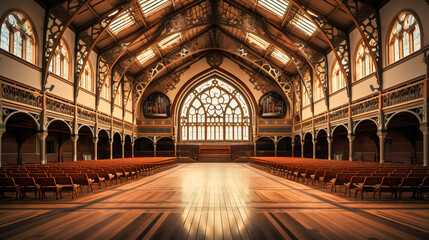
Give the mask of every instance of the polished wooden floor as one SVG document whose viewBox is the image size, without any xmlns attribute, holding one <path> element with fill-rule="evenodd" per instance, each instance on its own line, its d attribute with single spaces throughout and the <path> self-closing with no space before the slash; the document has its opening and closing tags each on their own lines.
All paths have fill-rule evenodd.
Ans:
<svg viewBox="0 0 429 240">
<path fill-rule="evenodd" d="M 0 239 L 429 239 L 429 202 L 415 200 L 395 201 L 387 197 L 383 200 L 356 200 L 352 198 L 345 198 L 340 194 L 333 194 L 274 176 L 253 168 L 246 164 L 232 163 L 194 163 L 180 165 L 169 170 L 132 182 L 90 194 L 86 194 L 74 200 L 66 196 L 64 200 L 55 201 L 53 197 L 42 200 L 0 200 Z"/>
</svg>

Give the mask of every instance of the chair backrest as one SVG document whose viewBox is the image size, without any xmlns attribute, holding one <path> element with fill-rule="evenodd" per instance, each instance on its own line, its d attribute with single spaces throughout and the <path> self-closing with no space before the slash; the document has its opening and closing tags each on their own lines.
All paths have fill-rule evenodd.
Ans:
<svg viewBox="0 0 429 240">
<path fill-rule="evenodd" d="M 422 184 L 424 186 L 429 186 L 429 176 L 427 176 L 423 179 Z"/>
<path fill-rule="evenodd" d="M 88 178 L 90 178 L 98 181 L 99 177 L 100 177 L 98 173 L 86 173 Z"/>
<path fill-rule="evenodd" d="M 29 177 L 28 173 L 11 173 L 7 175 L 9 176 L 7 177 L 18 178 L 22 178 Z"/>
<path fill-rule="evenodd" d="M 39 180 L 38 181 L 41 186 L 56 186 L 56 182 L 54 177 L 41 177 L 37 179 Z"/>
<path fill-rule="evenodd" d="M 40 178 L 44 177 L 48 177 L 46 173 L 31 173 L 30 172 L 29 177 Z"/>
<path fill-rule="evenodd" d="M 382 186 L 398 186 L 400 184 L 401 180 L 401 178 L 395 177 L 384 177 L 381 183 Z"/>
<path fill-rule="evenodd" d="M 366 177 L 364 182 L 364 186 L 367 185 L 373 185 L 380 184 L 382 180 L 382 177 L 374 177 L 370 176 L 372 177 Z"/>
<path fill-rule="evenodd" d="M 400 178 L 407 177 L 408 175 L 408 173 L 392 173 L 388 175 L 390 176 L 388 177 Z"/>
<path fill-rule="evenodd" d="M 406 177 L 402 179 L 401 186 L 406 186 L 417 187 L 420 183 L 421 182 L 420 178 L 414 177 Z"/>
<path fill-rule="evenodd" d="M 15 180 L 11 177 L 0 177 L 0 185 L 1 187 L 16 186 Z"/>
<path fill-rule="evenodd" d="M 349 182 L 354 175 L 355 177 L 355 174 L 353 173 L 338 173 L 336 176 L 336 181 L 347 182 Z"/>
<path fill-rule="evenodd" d="M 69 185 L 73 184 L 73 181 L 71 177 L 55 177 L 55 180 L 57 184 L 65 185 Z"/>
<path fill-rule="evenodd" d="M 17 180 L 16 181 L 18 185 L 23 186 L 36 186 L 36 183 L 34 178 L 32 177 L 19 177 L 15 179 Z"/>
<path fill-rule="evenodd" d="M 67 177 L 68 176 L 67 173 L 50 173 L 50 176 L 55 178 L 58 177 Z"/>
</svg>

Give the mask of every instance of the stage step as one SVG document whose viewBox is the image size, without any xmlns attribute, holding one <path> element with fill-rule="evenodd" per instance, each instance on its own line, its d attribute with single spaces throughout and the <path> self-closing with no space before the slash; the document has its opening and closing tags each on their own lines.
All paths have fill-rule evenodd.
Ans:
<svg viewBox="0 0 429 240">
<path fill-rule="evenodd" d="M 205 155 L 199 155 L 197 159 L 198 162 L 232 162 L 231 156 L 228 154 L 229 155 L 223 154 L 219 155 L 211 154 L 207 154 Z"/>
</svg>

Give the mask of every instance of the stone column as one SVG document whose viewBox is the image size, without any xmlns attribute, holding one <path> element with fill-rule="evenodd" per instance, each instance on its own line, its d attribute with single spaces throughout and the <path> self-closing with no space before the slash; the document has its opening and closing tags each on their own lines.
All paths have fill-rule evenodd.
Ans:
<svg viewBox="0 0 429 240">
<path fill-rule="evenodd" d="M 291 152 L 291 156 L 294 157 L 294 147 L 295 145 L 293 139 L 291 142 L 291 149 L 292 147 Z"/>
<path fill-rule="evenodd" d="M 304 146 L 305 140 L 301 140 L 301 157 L 304 158 Z"/>
<path fill-rule="evenodd" d="M 154 155 L 155 158 L 157 154 L 156 146 L 157 148 L 157 144 L 155 140 L 153 143 Z"/>
<path fill-rule="evenodd" d="M 47 163 L 46 156 L 46 137 L 48 136 L 48 132 L 44 131 L 42 132 L 38 132 L 37 135 L 40 141 L 40 160 L 41 164 L 45 164 Z"/>
<path fill-rule="evenodd" d="M 274 145 L 274 156 L 277 157 L 277 149 L 278 141 L 273 140 L 275 141 L 273 141 Z"/>
<path fill-rule="evenodd" d="M 108 142 L 109 142 L 110 150 L 110 159 L 113 159 L 113 144 L 114 140 L 113 139 L 109 139 Z"/>
<path fill-rule="evenodd" d="M 317 143 L 317 139 L 313 139 L 313 159 L 316 159 L 316 151 Z"/>
<path fill-rule="evenodd" d="M 377 134 L 379 138 L 380 156 L 379 154 L 380 159 L 380 163 L 384 163 L 385 162 L 384 155 L 385 149 L 385 145 L 384 141 L 387 134 L 387 132 L 385 131 L 378 131 Z"/>
<path fill-rule="evenodd" d="M 73 135 L 72 134 L 71 139 L 73 142 L 73 161 L 77 161 L 77 145 L 79 136 L 77 135 Z"/>
<path fill-rule="evenodd" d="M 257 146 L 256 142 L 252 143 L 254 144 L 254 156 L 256 157 L 257 156 L 256 152 L 257 150 Z"/>
<path fill-rule="evenodd" d="M 327 138 L 328 146 L 328 160 L 331 160 L 332 158 L 332 144 L 333 138 L 328 136 Z"/>
<path fill-rule="evenodd" d="M 122 150 L 122 158 L 125 158 L 125 140 L 121 140 Z"/>
<path fill-rule="evenodd" d="M 420 127 L 421 132 L 422 130 L 423 138 L 423 164 L 424 166 L 428 166 L 429 164 L 429 128 L 427 125 L 425 126 Z"/>
<path fill-rule="evenodd" d="M 96 137 L 92 139 L 94 146 L 94 160 L 97 160 L 98 156 L 98 139 L 99 141 L 98 137 Z"/>
<path fill-rule="evenodd" d="M 177 141 L 175 141 L 174 144 L 174 156 L 177 157 Z"/>
<path fill-rule="evenodd" d="M 2 159 L 1 155 L 2 151 L 2 137 L 3 135 L 6 131 L 6 129 L 4 125 L 1 125 L 0 128 L 0 168 L 2 165 Z"/>
<path fill-rule="evenodd" d="M 132 158 L 134 158 L 134 143 L 136 142 L 132 141 L 131 140 L 132 152 Z"/>
<path fill-rule="evenodd" d="M 354 153 L 353 142 L 355 138 L 355 136 L 350 134 L 348 134 L 349 144 L 349 161 L 353 161 L 354 157 Z"/>
</svg>

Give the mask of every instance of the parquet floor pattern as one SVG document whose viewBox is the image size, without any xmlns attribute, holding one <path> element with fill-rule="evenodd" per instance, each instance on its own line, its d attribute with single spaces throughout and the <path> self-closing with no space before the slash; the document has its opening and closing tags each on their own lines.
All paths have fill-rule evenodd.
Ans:
<svg viewBox="0 0 429 240">
<path fill-rule="evenodd" d="M 55 201 L 52 196 L 47 200 L 0 201 L 0 239 L 410 239 L 429 239 L 429 205 L 427 201 L 396 201 L 388 199 L 379 201 L 345 198 L 338 194 L 332 194 L 301 184 L 274 176 L 241 163 L 194 163 L 182 164 L 177 167 L 142 179 L 83 196 L 73 200 L 67 196 L 62 200 Z"/>
</svg>

